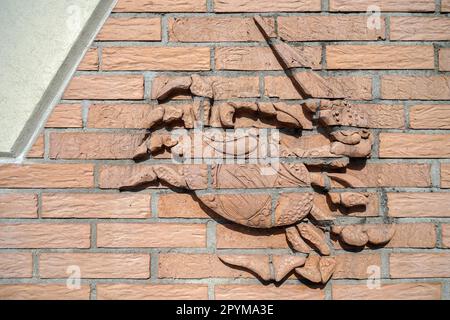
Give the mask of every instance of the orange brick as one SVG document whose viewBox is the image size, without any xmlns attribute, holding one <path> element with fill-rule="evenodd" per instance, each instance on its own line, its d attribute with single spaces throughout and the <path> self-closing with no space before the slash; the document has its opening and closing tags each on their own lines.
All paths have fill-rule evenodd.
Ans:
<svg viewBox="0 0 450 320">
<path fill-rule="evenodd" d="M 450 164 L 441 164 L 441 187 L 444 188 L 450 188 Z"/>
<path fill-rule="evenodd" d="M 175 278 L 179 279 L 198 278 L 251 278 L 254 276 L 246 271 L 241 270 L 229 267 L 219 260 L 218 256 L 209 254 L 193 254 L 161 253 L 159 256 L 158 278 Z"/>
<path fill-rule="evenodd" d="M 384 18 L 381 18 L 381 29 L 376 29 L 370 30 L 367 26 L 367 17 L 357 16 L 303 16 L 299 17 L 278 17 L 278 30 L 281 38 L 288 41 L 335 41 L 342 40 L 346 41 L 357 40 L 376 40 L 385 38 L 385 23 Z"/>
<path fill-rule="evenodd" d="M 228 224 L 226 225 L 217 225 L 216 234 L 217 248 L 257 248 L 266 249 L 281 248 L 286 249 L 288 246 L 284 230 L 271 230 L 247 228 L 236 224 Z"/>
<path fill-rule="evenodd" d="M 103 99 L 107 100 L 120 99 L 143 99 L 144 95 L 144 79 L 142 75 L 82 75 L 80 76 L 75 76 L 71 81 L 64 94 L 63 99 L 76 99 L 80 100 L 85 99 Z"/>
<path fill-rule="evenodd" d="M 140 70 L 174 71 L 183 70 L 189 71 L 206 70 L 210 70 L 210 49 L 201 47 L 141 47 L 107 47 L 102 49 L 102 62 L 101 69 L 109 71 L 119 71 L 123 70 L 127 71 Z"/>
<path fill-rule="evenodd" d="M 90 225 L 86 224 L 61 224 L 39 223 L 41 224 L 23 224 L 0 224 L 0 248 L 90 248 Z"/>
<path fill-rule="evenodd" d="M 119 0 L 116 6 L 113 10 L 115 12 L 206 12 L 206 0 Z"/>
<path fill-rule="evenodd" d="M 256 2 L 245 0 L 214 0 L 214 12 L 234 12 L 238 13 L 243 12 L 298 12 L 321 11 L 321 0 L 282 0 L 275 2 L 271 0 L 260 0 Z"/>
<path fill-rule="evenodd" d="M 390 274 L 391 278 L 439 278 L 450 277 L 450 254 L 446 253 L 390 253 Z"/>
<path fill-rule="evenodd" d="M 236 42 L 257 41 L 264 41 L 264 38 L 254 22 L 253 18 L 233 17 L 184 17 L 180 18 L 169 18 L 169 37 L 170 41 L 189 42 L 207 42 L 232 41 Z M 274 19 L 268 19 L 268 24 L 274 25 Z"/>
<path fill-rule="evenodd" d="M 389 215 L 395 217 L 450 217 L 450 193 L 427 193 L 388 193 L 388 199 Z"/>
<path fill-rule="evenodd" d="M 366 100 L 372 99 L 372 80 L 368 77 L 353 77 L 344 76 L 340 77 L 324 77 L 331 83 L 338 83 L 344 87 L 344 91 L 349 99 Z M 303 98 L 294 86 L 289 78 L 285 76 L 265 76 L 265 95 L 269 97 L 276 97 L 282 99 L 301 99 Z"/>
<path fill-rule="evenodd" d="M 450 34 L 448 31 L 450 27 L 450 18 L 446 17 L 391 17 L 390 22 L 390 40 L 415 41 L 434 40 L 439 41 L 441 40 L 446 41 L 450 40 Z"/>
<path fill-rule="evenodd" d="M 450 12 L 450 0 L 442 0 L 441 3 L 441 12 Z"/>
<path fill-rule="evenodd" d="M 99 66 L 99 62 L 98 49 L 96 48 L 90 48 L 87 52 L 82 60 L 78 66 L 78 70 L 89 71 L 97 71 Z"/>
<path fill-rule="evenodd" d="M 414 282 L 414 283 L 382 284 L 381 284 L 380 288 L 374 289 L 368 287 L 367 284 L 353 284 L 349 285 L 341 284 L 333 284 L 332 289 L 332 298 L 335 300 L 441 300 L 441 283 L 418 283 Z"/>
<path fill-rule="evenodd" d="M 58 104 L 54 109 L 52 113 L 47 121 L 45 126 L 48 128 L 80 128 L 83 126 L 82 119 L 82 106 L 78 104 Z"/>
<path fill-rule="evenodd" d="M 379 216 L 379 203 L 380 201 L 378 193 L 366 193 L 368 196 L 368 203 L 364 209 L 358 208 L 346 208 L 342 206 L 338 205 L 334 205 L 331 201 L 329 195 L 314 193 L 314 205 L 327 215 L 338 217 L 346 216 L 363 217 L 374 217 Z"/>
<path fill-rule="evenodd" d="M 439 51 L 439 70 L 442 71 L 450 71 L 450 48 L 440 48 Z"/>
<path fill-rule="evenodd" d="M 107 193 L 109 194 L 97 193 L 90 194 L 80 193 L 54 193 L 48 194 L 44 193 L 42 196 L 42 209 L 41 216 L 45 218 L 146 218 L 150 217 L 150 201 L 151 195 L 147 194 L 125 193 L 115 194 Z"/>
<path fill-rule="evenodd" d="M 93 165 L 89 164 L 30 164 L 26 165 L 8 164 L 0 165 L 0 187 L 11 188 L 88 188 L 93 187 L 94 180 L 93 175 Z"/>
<path fill-rule="evenodd" d="M 153 105 L 143 104 L 125 104 L 109 105 L 99 104 L 90 106 L 88 116 L 87 127 L 92 128 L 148 128 L 149 119 L 152 115 L 151 111 L 155 108 Z"/>
<path fill-rule="evenodd" d="M 158 204 L 158 216 L 161 218 L 210 218 L 207 212 L 209 212 L 206 208 L 202 207 L 200 203 L 194 199 L 191 195 L 185 194 L 160 194 Z"/>
<path fill-rule="evenodd" d="M 442 224 L 442 241 L 443 247 L 450 248 L 450 224 Z"/>
<path fill-rule="evenodd" d="M 102 41 L 161 41 L 161 18 L 141 18 L 137 17 L 125 18 L 110 17 L 105 23 L 97 36 L 97 40 Z"/>
<path fill-rule="evenodd" d="M 243 284 L 239 285 L 215 285 L 215 298 L 218 300 L 321 300 L 325 299 L 325 294 L 323 289 L 311 287 L 305 285 L 297 284 L 294 285 L 284 284 L 280 286 L 276 286 L 272 284 L 267 286 L 261 285 L 248 285 Z"/>
<path fill-rule="evenodd" d="M 356 254 L 344 254 L 336 255 L 336 268 L 333 274 L 333 279 L 367 279 L 370 274 L 369 269 L 370 266 L 376 266 L 381 267 L 381 258 L 379 254 L 366 254 L 358 253 Z"/>
<path fill-rule="evenodd" d="M 446 76 L 412 76 L 390 75 L 384 75 L 381 80 L 381 95 L 383 99 L 402 99 L 406 100 L 410 99 L 427 100 L 446 100 L 450 99 L 450 77 Z"/>
<path fill-rule="evenodd" d="M 450 129 L 450 105 L 416 105 L 410 107 L 410 127 L 416 129 Z"/>
<path fill-rule="evenodd" d="M 399 0 L 330 0 L 330 11 L 346 12 L 350 12 L 357 11 L 366 12 L 369 6 L 378 6 L 381 11 L 390 12 L 433 12 L 435 9 L 435 0 L 411 0 L 407 1 Z"/>
<path fill-rule="evenodd" d="M 37 218 L 37 204 L 38 202 L 36 194 L 0 194 L 0 218 Z"/>
<path fill-rule="evenodd" d="M 81 285 L 80 289 L 70 289 L 64 284 L 0 284 L 0 299 L 5 300 L 88 300 L 90 296 L 90 285 Z"/>
<path fill-rule="evenodd" d="M 124 254 L 102 253 L 41 253 L 39 260 L 39 273 L 41 278 L 67 278 L 67 271 L 70 266 L 76 266 L 80 268 L 80 275 L 82 279 L 93 278 L 122 278 L 145 279 L 150 277 L 150 256 L 147 254 Z"/>
<path fill-rule="evenodd" d="M 32 253 L 0 253 L 0 278 L 31 278 L 33 265 L 32 260 Z"/>
<path fill-rule="evenodd" d="M 132 284 L 97 284 L 97 299 L 102 300 L 192 300 L 208 300 L 208 286 L 204 285 L 182 284 Z"/>
<path fill-rule="evenodd" d="M 44 135 L 42 134 L 40 135 L 39 135 L 33 145 L 29 151 L 27 155 L 27 158 L 43 158 L 44 156 Z"/>
<path fill-rule="evenodd" d="M 151 224 L 133 223 L 99 223 L 97 226 L 97 243 L 98 247 L 113 247 L 117 248 L 128 247 L 137 247 L 141 248 L 150 247 L 164 248 L 177 247 L 181 248 L 206 247 L 206 224 L 189 224 L 155 223 Z"/>
<path fill-rule="evenodd" d="M 327 65 L 327 69 L 434 69 L 434 46 L 404 46 L 382 45 L 332 45 L 326 47 Z"/>
<path fill-rule="evenodd" d="M 94 133 L 80 132 L 76 133 L 70 132 L 64 133 L 51 133 L 50 138 L 50 151 L 49 156 L 53 159 L 131 159 L 138 147 L 144 139 L 145 134 L 115 133 Z"/>
<path fill-rule="evenodd" d="M 267 47 L 219 47 L 215 49 L 215 63 L 216 69 L 223 70 L 242 70 L 247 71 L 258 70 L 282 70 L 282 67 L 271 49 Z M 321 69 L 321 55 L 322 48 L 319 46 L 306 46 L 295 48 L 299 54 L 307 56 L 311 62 L 310 66 L 314 69 Z"/>
<path fill-rule="evenodd" d="M 379 154 L 380 158 L 450 158 L 450 135 L 446 134 L 419 134 L 397 133 L 382 133 L 380 136 L 380 145 Z"/>
</svg>

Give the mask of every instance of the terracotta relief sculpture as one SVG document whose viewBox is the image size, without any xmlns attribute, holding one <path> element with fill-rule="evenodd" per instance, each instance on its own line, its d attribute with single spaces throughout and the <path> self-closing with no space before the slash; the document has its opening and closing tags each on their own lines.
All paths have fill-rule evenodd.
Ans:
<svg viewBox="0 0 450 320">
<path fill-rule="evenodd" d="M 395 225 L 333 225 L 335 217 L 322 211 L 314 202 L 314 189 L 326 193 L 336 183 L 353 189 L 362 186 L 357 177 L 345 172 L 350 158 L 370 158 L 373 141 L 371 132 L 366 129 L 370 115 L 355 108 L 345 100 L 345 91 L 340 85 L 331 85 L 322 77 L 311 70 L 303 70 L 312 65 L 308 58 L 301 56 L 287 44 L 270 36 L 272 33 L 262 18 L 256 17 L 255 22 L 294 85 L 306 102 L 300 105 L 289 105 L 284 103 L 267 101 L 249 102 L 215 102 L 216 89 L 213 78 L 194 75 L 189 77 L 169 78 L 156 88 L 156 99 L 161 102 L 177 95 L 190 95 L 194 97 L 194 104 L 180 108 L 161 104 L 155 109 L 148 124 L 149 128 L 168 126 L 174 123 L 180 124 L 187 129 L 192 129 L 199 125 L 220 128 L 235 128 L 238 117 L 262 118 L 286 128 L 303 129 L 311 127 L 313 118 L 324 128 L 330 142 L 327 153 L 336 158 L 329 160 L 318 159 L 312 162 L 281 162 L 276 174 L 270 175 L 263 174 L 262 165 L 250 164 L 235 165 L 231 171 L 226 165 L 218 164 L 211 166 L 212 181 L 211 186 L 213 190 L 227 188 L 279 188 L 280 192 L 276 199 L 269 195 L 257 193 L 222 194 L 214 191 L 206 195 L 196 195 L 196 176 L 188 170 L 177 169 L 167 165 L 152 165 L 145 171 L 123 183 L 123 187 L 131 187 L 156 182 L 188 191 L 205 206 L 229 221 L 252 228 L 284 228 L 287 240 L 295 254 L 290 256 L 262 255 L 218 255 L 222 262 L 231 267 L 235 266 L 246 269 L 265 281 L 281 281 L 294 270 L 297 275 L 314 283 L 326 283 L 332 276 L 337 262 L 331 255 L 333 251 L 328 237 L 329 231 L 346 245 L 361 247 L 367 245 L 379 246 L 386 245 L 395 234 Z M 151 133 L 135 152 L 135 160 L 161 151 L 174 149 L 182 145 L 182 136 L 178 139 L 167 133 Z M 346 208 L 363 208 L 368 205 L 368 194 L 346 190 L 342 192 L 329 192 L 328 197 L 332 204 Z M 246 156 L 253 150 L 251 145 L 245 149 L 228 151 L 224 147 L 227 143 L 226 137 L 204 136 L 202 141 L 219 153 L 231 152 L 232 156 Z M 286 156 L 298 158 L 306 154 L 292 148 L 286 151 Z M 283 188 L 300 188 L 311 191 L 283 192 Z"/>
</svg>

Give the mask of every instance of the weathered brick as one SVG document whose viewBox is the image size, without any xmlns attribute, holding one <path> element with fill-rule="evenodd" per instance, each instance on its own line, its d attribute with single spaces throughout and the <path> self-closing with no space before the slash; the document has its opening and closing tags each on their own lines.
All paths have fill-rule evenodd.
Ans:
<svg viewBox="0 0 450 320">
<path fill-rule="evenodd" d="M 235 13 L 243 12 L 302 12 L 321 11 L 321 0 L 282 0 L 275 2 L 271 0 L 260 0 L 256 2 L 247 0 L 214 0 L 214 12 L 237 12 Z"/>
<path fill-rule="evenodd" d="M 33 269 L 32 257 L 32 253 L 0 253 L 0 278 L 31 278 Z"/>
<path fill-rule="evenodd" d="M 344 91 L 348 99 L 363 100 L 368 100 L 372 99 L 372 79 L 369 77 L 343 76 L 338 77 L 324 77 L 331 83 L 338 83 L 345 88 Z M 301 99 L 303 98 L 294 86 L 290 79 L 285 76 L 265 76 L 265 95 L 271 97 L 275 97 L 283 99 Z"/>
<path fill-rule="evenodd" d="M 0 224 L 0 247 L 3 248 L 90 248 L 90 224 L 53 224 L 47 223 L 35 224 L 23 224 Z"/>
<path fill-rule="evenodd" d="M 446 253 L 390 253 L 390 274 L 391 278 L 439 278 L 450 277 L 450 254 Z"/>
<path fill-rule="evenodd" d="M 39 135 L 33 145 L 29 151 L 27 155 L 28 158 L 43 158 L 44 156 L 44 152 L 45 144 L 44 135 L 42 134 L 40 135 Z"/>
<path fill-rule="evenodd" d="M 372 40 L 385 39 L 385 23 L 384 18 L 381 18 L 381 28 L 372 30 L 367 27 L 367 17 L 357 16 L 303 16 L 299 17 L 278 17 L 278 31 L 281 38 L 288 41 L 333 41 Z"/>
<path fill-rule="evenodd" d="M 90 106 L 88 116 L 87 127 L 92 128 L 121 128 L 140 129 L 148 128 L 151 115 L 155 105 L 141 104 L 115 104 L 111 105 L 99 104 Z"/>
<path fill-rule="evenodd" d="M 249 272 L 233 268 L 231 268 L 220 261 L 217 255 L 207 254 L 189 254 L 167 253 L 161 253 L 159 256 L 158 278 L 175 278 L 179 279 L 200 278 L 249 278 L 254 277 Z"/>
<path fill-rule="evenodd" d="M 37 218 L 37 206 L 38 202 L 36 194 L 31 194 L 22 193 L 18 194 L 0 194 L 0 218 Z"/>
<path fill-rule="evenodd" d="M 370 288 L 365 284 L 333 284 L 332 289 L 332 298 L 336 300 L 441 300 L 441 283 L 419 283 L 415 282 L 413 283 L 383 284 L 377 289 Z"/>
<path fill-rule="evenodd" d="M 195 247 L 206 247 L 206 224 L 191 224 L 159 223 L 144 223 L 99 223 L 97 226 L 97 247 L 113 247 L 117 248 L 130 247 L 146 248 L 147 247 L 167 248 L 174 247 L 184 248 Z"/>
<path fill-rule="evenodd" d="M 189 42 L 206 42 L 233 41 L 237 42 L 254 41 L 264 41 L 264 38 L 252 18 L 234 17 L 184 17 L 180 18 L 169 18 L 169 37 L 170 41 Z M 275 21 L 272 19 L 267 19 L 267 22 L 273 26 Z M 273 30 L 271 35 L 275 35 Z"/>
<path fill-rule="evenodd" d="M 260 47 L 217 47 L 215 50 L 215 63 L 216 69 L 223 70 L 242 70 L 246 71 L 257 70 L 281 70 L 283 69 L 281 65 L 271 49 L 268 47 Z M 308 66 L 314 69 L 321 69 L 321 55 L 322 48 L 319 46 L 306 46 L 295 48 L 298 54 L 308 56 L 311 62 L 312 63 Z"/>
<path fill-rule="evenodd" d="M 93 187 L 94 182 L 93 171 L 94 167 L 90 164 L 30 164 L 26 165 L 8 164 L 0 165 L 0 187 L 13 188 L 88 188 Z"/>
<path fill-rule="evenodd" d="M 158 216 L 161 218 L 210 218 L 207 212 L 210 212 L 205 208 L 197 201 L 190 195 L 186 194 L 160 194 L 158 204 Z"/>
<path fill-rule="evenodd" d="M 141 47 L 107 47 L 102 49 L 102 60 L 101 69 L 109 71 L 119 71 L 123 70 L 127 71 L 140 70 L 173 71 L 183 70 L 187 71 L 210 70 L 210 49 L 202 47 Z"/>
<path fill-rule="evenodd" d="M 73 77 L 64 94 L 63 99 L 76 99 L 80 100 L 85 99 L 103 99 L 107 100 L 122 99 L 127 99 L 134 100 L 143 99 L 144 95 L 144 77 L 141 75 L 82 75 Z"/>
<path fill-rule="evenodd" d="M 206 12 L 206 0 L 119 0 L 114 9 L 112 10 L 115 12 Z"/>
<path fill-rule="evenodd" d="M 97 286 L 97 299 L 100 300 L 192 300 L 208 300 L 208 285 L 182 284 L 113 284 L 99 283 Z"/>
<path fill-rule="evenodd" d="M 319 134 L 307 135 L 299 137 L 287 134 L 279 134 L 279 140 L 280 144 L 279 153 L 281 157 L 292 156 L 294 150 L 297 156 L 302 157 L 309 157 L 313 158 L 318 157 L 338 157 L 330 151 L 331 145 L 330 139 L 323 135 Z"/>
<path fill-rule="evenodd" d="M 379 158 L 450 158 L 450 135 L 446 134 L 419 134 L 397 133 L 382 133 L 380 136 Z"/>
<path fill-rule="evenodd" d="M 440 48 L 439 51 L 439 70 L 442 71 L 450 71 L 450 48 Z"/>
<path fill-rule="evenodd" d="M 406 100 L 410 99 L 427 100 L 450 100 L 450 77 L 446 76 L 412 76 L 390 75 L 383 75 L 381 81 L 381 95 L 383 99 L 401 99 Z"/>
<path fill-rule="evenodd" d="M 325 294 L 324 290 L 320 288 L 297 284 L 293 285 L 285 284 L 281 286 L 269 285 L 270 286 L 258 285 L 249 285 L 242 284 L 238 285 L 215 285 L 215 298 L 219 300 L 295 300 L 321 300 L 325 299 Z"/>
<path fill-rule="evenodd" d="M 97 71 L 99 67 L 99 60 L 98 49 L 96 48 L 90 48 L 87 52 L 78 66 L 78 70 L 89 71 Z"/>
<path fill-rule="evenodd" d="M 350 167 L 345 171 L 359 180 L 364 187 L 427 187 L 431 186 L 431 180 L 430 165 L 426 164 L 387 163 L 368 163 L 363 167 L 356 165 L 350 165 Z M 336 188 L 342 185 L 338 183 L 333 181 L 332 185 Z"/>
<path fill-rule="evenodd" d="M 450 164 L 441 164 L 441 187 L 444 188 L 450 188 Z"/>
<path fill-rule="evenodd" d="M 89 278 L 122 278 L 145 279 L 150 277 L 150 256 L 147 254 L 138 254 L 92 253 L 41 253 L 39 259 L 39 274 L 41 278 L 67 278 L 67 271 L 70 266 L 78 266 L 81 272 L 80 276 L 84 279 Z"/>
<path fill-rule="evenodd" d="M 83 126 L 82 115 L 82 106 L 79 104 L 58 104 L 54 109 L 50 116 L 45 125 L 48 128 L 80 128 Z"/>
<path fill-rule="evenodd" d="M 415 105 L 410 107 L 409 113 L 410 115 L 410 127 L 416 129 L 450 129 L 450 105 Z"/>
<path fill-rule="evenodd" d="M 441 3 L 441 12 L 450 12 L 450 0 L 442 0 Z"/>
<path fill-rule="evenodd" d="M 381 11 L 388 12 L 433 12 L 435 9 L 435 0 L 411 0 L 407 1 L 399 0 L 330 0 L 330 11 L 345 12 L 350 12 L 357 11 L 366 12 L 370 6 L 375 6 L 379 7 Z"/>
<path fill-rule="evenodd" d="M 369 266 L 376 266 L 381 267 L 381 258 L 379 254 L 364 254 L 360 253 L 358 254 L 344 254 L 336 255 L 336 268 L 333 274 L 333 279 L 367 279 L 370 274 L 368 270 Z"/>
<path fill-rule="evenodd" d="M 450 18 L 446 17 L 391 17 L 390 22 L 390 40 L 415 41 L 434 40 L 438 41 L 443 40 L 450 40 L 450 34 L 448 31 L 450 28 Z"/>
<path fill-rule="evenodd" d="M 214 94 L 214 100 L 222 100 L 238 98 L 256 98 L 260 97 L 259 88 L 259 77 L 248 77 L 244 76 L 238 77 L 229 77 L 212 76 L 208 77 L 203 77 L 204 80 L 211 83 Z M 152 87 L 152 97 L 154 100 L 157 96 L 159 88 L 169 79 L 174 78 L 172 77 L 161 76 L 154 79 Z"/>
<path fill-rule="evenodd" d="M 128 133 L 97 133 L 79 132 L 77 133 L 69 132 L 63 133 L 51 133 L 50 138 L 50 151 L 49 156 L 53 159 L 131 159 L 138 147 L 144 139 L 145 133 L 138 133 L 134 134 Z"/>
<path fill-rule="evenodd" d="M 410 192 L 412 193 L 388 193 L 388 201 L 389 215 L 395 217 L 450 217 L 450 193 L 416 193 Z"/>
<path fill-rule="evenodd" d="M 218 224 L 216 228 L 216 248 L 256 248 L 265 249 L 282 248 L 284 249 L 288 247 L 284 230 L 271 230 L 247 228 L 239 225 L 233 224 L 222 225 Z"/>
<path fill-rule="evenodd" d="M 405 46 L 383 45 L 332 45 L 326 47 L 327 69 L 434 69 L 434 46 Z"/>
<path fill-rule="evenodd" d="M 450 224 L 442 224 L 442 243 L 443 247 L 450 248 Z"/>
<path fill-rule="evenodd" d="M 42 209 L 41 216 L 45 218 L 147 218 L 151 216 L 150 203 L 151 194 L 122 193 L 120 194 L 112 193 L 105 194 L 99 193 L 88 194 L 84 193 L 52 193 L 48 194 L 44 193 L 42 196 Z"/>
<path fill-rule="evenodd" d="M 97 36 L 97 40 L 102 41 L 161 41 L 161 18 L 157 17 L 158 18 L 123 17 L 110 17 L 105 23 Z"/>
<path fill-rule="evenodd" d="M 90 285 L 81 285 L 80 289 L 69 289 L 66 284 L 0 284 L 0 299 L 5 300 L 88 300 L 90 297 Z"/>
<path fill-rule="evenodd" d="M 130 179 L 134 181 L 139 177 L 146 174 L 151 169 L 152 165 L 102 165 L 99 170 L 99 187 L 105 189 L 116 189 L 125 186 L 129 186 Z M 181 170 L 187 175 L 190 183 L 190 188 L 195 189 L 203 189 L 207 188 L 207 169 L 206 165 L 173 165 L 169 164 L 173 169 L 178 171 Z M 157 182 L 148 185 L 147 187 L 160 188 L 165 188 L 168 187 Z"/>
</svg>

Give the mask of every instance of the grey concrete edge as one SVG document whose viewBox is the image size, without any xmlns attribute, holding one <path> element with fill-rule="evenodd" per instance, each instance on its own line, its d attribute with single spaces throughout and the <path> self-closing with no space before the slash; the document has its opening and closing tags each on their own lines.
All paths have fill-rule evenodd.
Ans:
<svg viewBox="0 0 450 320">
<path fill-rule="evenodd" d="M 47 120 L 54 108 L 59 102 L 63 94 L 71 79 L 76 71 L 79 64 L 90 47 L 91 44 L 109 16 L 116 4 L 118 0 L 101 0 L 88 20 L 82 31 L 69 52 L 63 63 L 50 83 L 43 95 L 13 146 L 11 153 L 0 153 L 0 163 L 22 163 L 38 137 Z"/>
</svg>

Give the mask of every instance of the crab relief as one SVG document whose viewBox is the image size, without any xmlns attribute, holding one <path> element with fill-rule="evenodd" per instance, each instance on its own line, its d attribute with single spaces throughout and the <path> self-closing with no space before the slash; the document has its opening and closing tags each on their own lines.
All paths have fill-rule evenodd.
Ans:
<svg viewBox="0 0 450 320">
<path fill-rule="evenodd" d="M 255 23 L 296 89 L 303 98 L 301 104 L 289 104 L 269 99 L 262 101 L 217 101 L 216 96 L 218 89 L 213 77 L 194 75 L 186 77 L 166 78 L 154 88 L 158 102 L 149 118 L 149 133 L 135 153 L 135 160 L 145 159 L 168 151 L 180 158 L 196 158 L 192 140 L 198 139 L 203 152 L 210 152 L 211 159 L 218 154 L 228 159 L 239 159 L 243 162 L 232 166 L 221 163 L 214 163 L 207 169 L 195 169 L 187 165 L 157 164 L 122 183 L 122 188 L 130 188 L 152 183 L 162 184 L 189 193 L 204 206 L 228 221 L 251 228 L 268 229 L 279 232 L 280 228 L 284 230 L 292 251 L 291 255 L 249 255 L 219 254 L 220 261 L 229 266 L 247 269 L 264 281 L 283 281 L 293 270 L 297 275 L 314 283 L 326 283 L 332 276 L 336 266 L 336 261 L 332 254 L 330 234 L 342 244 L 357 247 L 386 245 L 394 235 L 396 226 L 389 224 L 336 224 L 336 216 L 314 202 L 316 194 L 326 195 L 326 205 L 338 207 L 341 213 L 363 210 L 369 205 L 370 197 L 368 193 L 350 190 L 365 187 L 357 178 L 346 170 L 352 158 L 368 158 L 371 154 L 373 141 L 371 132 L 367 128 L 371 116 L 365 110 L 346 101 L 345 87 L 335 83 L 331 84 L 317 73 L 309 69 L 312 64 L 309 57 L 303 55 L 283 41 L 272 36 L 272 28 L 262 17 L 255 17 Z M 307 139 L 312 135 L 297 135 L 301 132 L 314 129 L 312 124 L 318 124 L 320 134 L 330 142 L 319 147 Z M 265 163 L 251 162 L 254 154 L 261 151 L 258 141 L 263 138 L 267 141 Z M 163 103 L 175 96 L 193 97 L 193 103 L 189 105 L 169 105 Z M 195 170 L 209 170 L 212 178 L 207 189 L 200 186 L 199 178 L 203 173 Z M 233 134 L 223 130 L 202 131 L 199 138 L 192 138 L 192 132 L 201 128 L 232 128 Z M 170 132 L 158 130 L 167 127 L 183 127 L 187 133 L 177 136 Z M 273 128 L 283 128 L 286 132 L 262 135 L 258 127 Z M 276 153 L 277 163 L 268 161 Z M 232 189 L 247 189 L 241 193 Z M 271 189 L 276 192 L 260 192 Z"/>
</svg>

